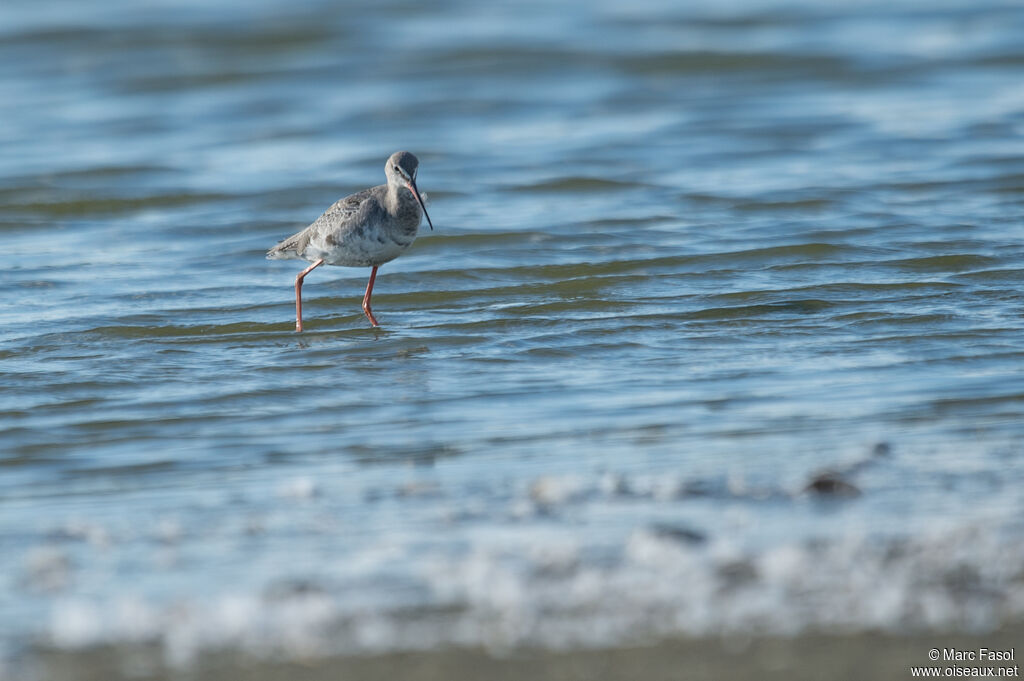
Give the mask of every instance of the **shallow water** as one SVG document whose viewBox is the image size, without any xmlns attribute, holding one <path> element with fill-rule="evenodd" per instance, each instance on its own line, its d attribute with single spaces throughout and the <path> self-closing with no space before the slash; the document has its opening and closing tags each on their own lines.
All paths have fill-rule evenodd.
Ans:
<svg viewBox="0 0 1024 681">
<path fill-rule="evenodd" d="M 6 1 L 0 10 L 0 282 L 0 466 L 0 671 L 35 644 L 65 648 L 155 640 L 176 663 L 223 645 L 293 656 L 448 645 L 608 645 L 675 634 L 990 628 L 1024 616 L 1023 378 L 1024 184 L 1024 8 L 994 1 L 843 4 L 764 1 L 514 4 L 372 2 L 341 11 L 327 3 L 104 3 Z M 304 286 L 306 334 L 294 334 L 292 281 L 301 263 L 264 260 L 264 250 L 310 222 L 338 197 L 383 180 L 383 161 L 399 147 L 415 151 L 435 228 L 378 275 L 373 306 L 382 328 L 370 329 L 358 306 L 368 271 L 321 267 Z M 824 469 L 845 484 L 807 486 Z"/>
</svg>

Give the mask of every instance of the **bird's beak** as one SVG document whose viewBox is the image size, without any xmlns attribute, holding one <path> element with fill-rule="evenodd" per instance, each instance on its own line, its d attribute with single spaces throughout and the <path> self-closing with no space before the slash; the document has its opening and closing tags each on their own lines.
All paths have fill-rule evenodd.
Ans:
<svg viewBox="0 0 1024 681">
<path fill-rule="evenodd" d="M 410 180 L 407 184 L 407 188 L 409 188 L 413 195 L 420 205 L 425 215 L 431 230 L 433 230 L 432 223 L 426 210 L 425 205 L 421 197 L 414 180 Z"/>
</svg>

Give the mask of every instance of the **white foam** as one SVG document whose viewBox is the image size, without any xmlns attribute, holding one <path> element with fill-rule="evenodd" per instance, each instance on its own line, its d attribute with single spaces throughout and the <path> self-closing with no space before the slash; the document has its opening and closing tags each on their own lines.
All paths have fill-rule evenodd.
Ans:
<svg viewBox="0 0 1024 681">
<path fill-rule="evenodd" d="M 227 648 L 287 659 L 303 659 L 330 654 L 424 649 L 455 645 L 507 650 L 522 646 L 566 647 L 626 644 L 670 636 L 793 634 L 810 631 L 889 631 L 985 629 L 1024 617 L 1024 587 L 1018 575 L 1024 560 L 1024 528 L 1011 511 L 1020 504 L 1009 488 L 958 514 L 928 514 L 949 500 L 919 489 L 912 518 L 903 520 L 905 492 L 871 489 L 857 499 L 820 499 L 804 492 L 801 484 L 686 479 L 679 474 L 571 472 L 491 485 L 428 476 L 373 482 L 374 495 L 344 486 L 348 478 L 297 476 L 254 488 L 250 498 L 259 512 L 225 496 L 224 505 L 154 515 L 147 524 L 111 516 L 72 523 L 21 556 L 19 583 L 32 585 L 21 611 L 49 608 L 50 618 L 30 632 L 38 641 L 66 650 L 105 644 L 157 644 L 171 664 L 186 665 L 203 651 Z"/>
</svg>

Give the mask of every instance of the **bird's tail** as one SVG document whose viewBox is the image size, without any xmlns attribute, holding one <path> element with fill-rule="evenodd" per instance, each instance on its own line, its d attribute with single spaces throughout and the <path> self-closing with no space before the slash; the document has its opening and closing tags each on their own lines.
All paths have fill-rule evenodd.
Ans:
<svg viewBox="0 0 1024 681">
<path fill-rule="evenodd" d="M 266 258 L 271 260 L 292 259 L 297 259 L 300 257 L 297 251 L 298 240 L 295 235 L 280 242 L 266 253 Z"/>
</svg>

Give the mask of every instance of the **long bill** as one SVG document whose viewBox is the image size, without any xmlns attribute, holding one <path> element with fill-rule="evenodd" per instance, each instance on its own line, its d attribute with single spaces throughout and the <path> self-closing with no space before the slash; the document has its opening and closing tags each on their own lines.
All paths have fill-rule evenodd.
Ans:
<svg viewBox="0 0 1024 681">
<path fill-rule="evenodd" d="M 431 230 L 433 230 L 432 223 L 427 212 L 425 205 L 421 197 L 414 180 L 411 180 L 406 184 L 421 207 L 427 220 Z"/>
</svg>

